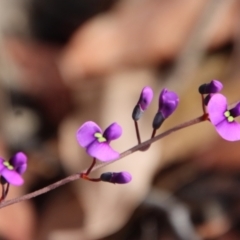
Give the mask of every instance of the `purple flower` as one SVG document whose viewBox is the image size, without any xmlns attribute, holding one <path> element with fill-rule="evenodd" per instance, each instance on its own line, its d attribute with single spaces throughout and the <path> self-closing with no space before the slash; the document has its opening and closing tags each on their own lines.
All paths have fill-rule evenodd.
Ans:
<svg viewBox="0 0 240 240">
<path fill-rule="evenodd" d="M 169 117 L 176 109 L 178 105 L 179 101 L 179 97 L 178 96 L 175 92 L 171 91 L 168 91 L 165 87 L 160 94 L 159 99 L 159 108 L 158 112 L 161 112 L 163 116 L 165 119 Z"/>
<path fill-rule="evenodd" d="M 153 90 L 149 87 L 147 86 L 143 88 L 138 102 L 133 111 L 132 116 L 133 120 L 137 121 L 138 120 L 139 120 L 145 110 L 147 109 L 151 102 L 153 98 Z"/>
<path fill-rule="evenodd" d="M 217 93 L 221 91 L 223 87 L 222 83 L 220 81 L 216 80 L 212 80 L 210 83 L 204 84 L 199 87 L 199 93 L 202 94 L 206 94 Z"/>
<path fill-rule="evenodd" d="M 2 181 L 5 182 L 5 181 L 13 185 L 14 185 L 18 186 L 23 184 L 24 181 L 21 175 L 26 171 L 27 165 L 27 157 L 24 153 L 20 152 L 17 153 L 11 157 L 9 161 L 7 161 L 2 158 L 0 158 L 0 173 Z"/>
<path fill-rule="evenodd" d="M 240 140 L 240 124 L 235 121 L 235 117 L 240 116 L 240 102 L 233 108 L 229 110 L 227 108 L 227 102 L 226 97 L 220 94 L 214 94 L 210 99 L 207 107 L 208 109 L 209 118 L 211 122 L 215 127 L 220 136 L 226 140 L 231 141 L 235 141 Z"/>
<path fill-rule="evenodd" d="M 161 91 L 159 98 L 159 108 L 157 113 L 154 118 L 153 123 L 152 125 L 154 129 L 158 129 L 166 118 L 168 118 L 176 109 L 178 105 L 179 101 L 178 95 L 175 92 L 169 91 L 165 88 Z"/>
<path fill-rule="evenodd" d="M 113 172 L 109 172 L 101 174 L 100 178 L 102 181 L 114 183 L 120 184 L 124 184 L 129 183 L 132 179 L 132 177 L 130 173 L 126 172 L 117 172 L 119 173 Z"/>
<path fill-rule="evenodd" d="M 102 134 L 102 132 L 101 128 L 95 123 L 91 121 L 89 121 L 85 123 L 78 129 L 77 134 L 77 139 L 79 143 L 82 147 L 86 148 L 87 153 L 91 156 L 98 159 L 99 160 L 105 162 L 113 160 L 118 158 L 119 157 L 119 153 L 114 150 L 110 147 L 110 141 L 114 140 L 120 137 L 122 133 L 122 129 L 121 126 L 116 123 L 111 124 Z"/>
</svg>

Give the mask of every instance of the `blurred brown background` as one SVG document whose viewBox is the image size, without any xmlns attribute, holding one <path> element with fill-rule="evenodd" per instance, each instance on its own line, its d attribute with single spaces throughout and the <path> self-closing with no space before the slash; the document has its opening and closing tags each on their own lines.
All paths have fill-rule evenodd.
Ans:
<svg viewBox="0 0 240 240">
<path fill-rule="evenodd" d="M 67 0 L 0 0 L 0 132 L 0 155 L 5 158 L 20 150 L 26 152 L 29 158 L 29 168 L 24 176 L 26 184 L 19 188 L 10 188 L 9 199 L 40 188 L 89 166 L 91 159 L 77 143 L 75 135 L 79 126 L 88 120 L 96 121 L 103 129 L 116 120 L 123 128 L 123 137 L 111 144 L 121 152 L 137 144 L 131 113 L 142 88 L 148 84 L 154 89 L 155 97 L 153 103 L 140 122 L 142 140 L 147 140 L 151 134 L 152 119 L 157 109 L 158 94 L 164 86 L 180 95 L 180 104 L 177 110 L 163 126 L 160 131 L 201 115 L 201 103 L 197 88 L 201 84 L 218 78 L 224 85 L 223 92 L 232 104 L 240 99 L 240 54 L 240 6 L 238 0 L 204 0 L 200 1 L 182 0 Z M 149 151 L 136 153 L 118 162 L 94 172 L 92 176 L 108 171 L 130 171 L 134 180 L 128 185 L 113 185 L 106 183 L 93 183 L 80 180 L 33 199 L 0 210 L 0 240 L 94 240 L 98 239 L 113 240 L 240 240 L 240 173 L 239 142 L 231 143 L 221 140 L 210 123 L 206 122 L 180 131 L 152 145 Z"/>
</svg>

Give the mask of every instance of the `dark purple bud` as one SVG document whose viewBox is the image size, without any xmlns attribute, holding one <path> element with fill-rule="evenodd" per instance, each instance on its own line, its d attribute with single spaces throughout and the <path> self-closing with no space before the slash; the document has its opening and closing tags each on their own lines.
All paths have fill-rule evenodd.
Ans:
<svg viewBox="0 0 240 240">
<path fill-rule="evenodd" d="M 112 177 L 112 172 L 105 172 L 107 173 L 102 173 L 100 177 L 101 180 L 106 182 L 110 182 Z"/>
<path fill-rule="evenodd" d="M 138 102 L 139 106 L 140 106 L 142 111 L 145 111 L 147 109 L 151 102 L 153 98 L 153 91 L 150 87 L 146 86 L 147 87 L 144 87 L 141 93 L 140 98 Z"/>
<path fill-rule="evenodd" d="M 130 173 L 126 172 L 117 172 L 119 173 L 112 172 L 109 172 L 101 174 L 100 179 L 103 181 L 112 183 L 123 184 L 129 183 L 132 179 L 132 177 Z"/>
<path fill-rule="evenodd" d="M 204 99 L 204 105 L 207 106 L 211 98 L 214 94 L 208 94 Z"/>
<path fill-rule="evenodd" d="M 135 121 L 139 120 L 143 112 L 147 109 L 151 102 L 153 98 L 153 90 L 149 87 L 147 86 L 143 88 L 138 102 L 133 111 L 132 116 L 133 120 L 135 120 Z"/>
<path fill-rule="evenodd" d="M 143 111 L 141 111 L 141 109 L 139 105 L 136 105 L 133 111 L 132 116 L 133 120 L 138 121 L 141 117 L 143 113 Z"/>
<path fill-rule="evenodd" d="M 105 131 L 104 130 L 103 137 L 105 137 L 109 143 L 111 141 L 117 139 L 122 135 L 122 129 L 120 125 L 115 122 L 116 123 L 112 123 Z"/>
<path fill-rule="evenodd" d="M 200 94 L 206 94 L 217 93 L 221 91 L 223 87 L 222 83 L 220 81 L 216 80 L 212 80 L 210 83 L 202 84 L 199 88 L 198 90 Z"/>
<path fill-rule="evenodd" d="M 235 118 L 236 117 L 240 116 L 240 101 L 235 107 L 230 110 L 229 111 L 231 116 Z"/>
<path fill-rule="evenodd" d="M 165 119 L 162 114 L 163 113 L 159 112 L 155 115 L 152 125 L 153 129 L 159 129 L 162 124 L 163 123 Z"/>
<path fill-rule="evenodd" d="M 6 179 L 4 177 L 0 176 L 0 183 L 3 185 L 7 183 L 8 183 Z"/>
<path fill-rule="evenodd" d="M 169 91 L 165 88 L 164 88 L 160 94 L 159 99 L 159 108 L 158 112 L 162 112 L 161 113 L 164 119 L 168 118 L 176 109 L 178 105 L 179 101 L 179 97 L 178 96 L 175 92 Z"/>
</svg>

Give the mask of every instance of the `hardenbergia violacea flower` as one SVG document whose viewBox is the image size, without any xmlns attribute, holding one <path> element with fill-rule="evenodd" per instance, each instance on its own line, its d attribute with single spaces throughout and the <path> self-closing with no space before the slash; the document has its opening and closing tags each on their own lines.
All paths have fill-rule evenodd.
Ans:
<svg viewBox="0 0 240 240">
<path fill-rule="evenodd" d="M 119 157 L 119 153 L 111 148 L 110 146 L 110 142 L 120 137 L 122 133 L 122 129 L 121 126 L 116 123 L 111 124 L 103 133 L 101 129 L 95 122 L 89 121 L 85 123 L 78 129 L 77 134 L 77 139 L 80 146 L 84 147 L 89 155 L 103 162 L 111 161 L 116 159 Z"/>
<path fill-rule="evenodd" d="M 149 106 L 152 101 L 153 97 L 153 89 L 148 86 L 147 86 L 142 89 L 138 102 L 134 108 L 132 114 L 132 118 L 134 121 L 136 134 L 137 136 L 138 144 L 142 143 L 141 142 L 141 139 L 138 124 L 138 122 L 137 122 L 141 117 L 144 112 Z"/>
<path fill-rule="evenodd" d="M 223 86 L 223 85 L 220 81 L 216 80 L 212 80 L 210 83 L 206 83 L 201 85 L 198 90 L 201 95 L 202 103 L 202 105 L 203 113 L 206 114 L 206 110 L 205 106 L 207 106 L 210 99 L 214 94 L 220 92 L 222 90 Z M 204 96 L 206 93 L 207 95 L 204 98 Z"/>
<path fill-rule="evenodd" d="M 80 177 L 87 180 L 96 182 L 105 181 L 100 178 L 89 178 L 88 176 L 95 164 L 97 159 L 103 162 L 113 161 L 119 157 L 119 153 L 114 150 L 110 147 L 110 141 L 114 140 L 120 137 L 122 133 L 122 128 L 116 123 L 111 124 L 103 133 L 100 127 L 95 123 L 91 121 L 88 121 L 79 128 L 77 132 L 77 139 L 80 145 L 85 148 L 88 154 L 93 157 L 93 161 L 91 165 L 88 169 L 86 173 L 80 174 Z M 127 179 L 125 172 L 121 173 L 113 173 L 112 178 L 108 178 L 109 182 L 118 183 L 124 183 L 124 178 Z M 128 181 L 130 178 L 130 174 L 128 174 Z M 125 180 L 125 183 L 127 183 L 127 180 Z"/>
<path fill-rule="evenodd" d="M 233 108 L 229 110 L 228 111 L 227 101 L 226 97 L 221 94 L 214 94 L 210 99 L 207 106 L 210 121 L 214 126 L 219 135 L 226 140 L 231 141 L 235 141 L 240 140 L 240 124 L 234 120 L 236 117 L 240 116 L 240 103 L 239 103 Z"/>
<path fill-rule="evenodd" d="M 213 80 L 209 83 L 206 83 L 201 85 L 198 90 L 199 90 L 200 95 L 201 94 L 212 94 L 220 92 L 222 90 L 223 86 L 221 82 L 217 80 Z"/>
<path fill-rule="evenodd" d="M 143 88 L 139 98 L 138 102 L 133 111 L 132 116 L 132 117 L 134 121 L 138 121 L 141 117 L 144 112 L 149 106 L 152 101 L 153 97 L 153 90 L 148 86 L 147 86 Z"/>
<path fill-rule="evenodd" d="M 165 87 L 161 92 L 159 96 L 159 106 L 158 111 L 155 116 L 152 125 L 154 130 L 155 130 L 159 129 L 162 124 L 166 118 L 167 118 L 175 111 L 177 107 L 179 102 L 179 98 L 177 94 L 175 92 L 167 90 Z"/>
<path fill-rule="evenodd" d="M 23 185 L 24 181 L 21 175 L 26 171 L 27 165 L 27 157 L 23 152 L 19 152 L 17 153 L 11 157 L 9 161 L 7 161 L 2 158 L 0 158 L 0 180 L 2 187 L 2 195 L 1 200 L 3 200 L 6 196 L 8 192 L 9 188 L 9 184 L 16 185 L 14 186 L 18 186 Z M 6 190 L 4 187 L 6 184 Z"/>
<path fill-rule="evenodd" d="M 125 171 L 121 172 L 108 172 L 101 174 L 100 179 L 102 180 L 100 181 L 108 182 L 116 184 L 124 184 L 129 183 L 132 179 L 132 177 L 130 173 Z"/>
</svg>

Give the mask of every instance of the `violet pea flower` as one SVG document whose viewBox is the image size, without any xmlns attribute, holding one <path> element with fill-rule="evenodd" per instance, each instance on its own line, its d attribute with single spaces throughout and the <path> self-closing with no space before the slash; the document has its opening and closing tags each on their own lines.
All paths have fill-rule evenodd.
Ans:
<svg viewBox="0 0 240 240">
<path fill-rule="evenodd" d="M 153 123 L 152 125 L 154 129 L 158 129 L 162 124 L 164 120 L 170 116 L 176 109 L 178 105 L 179 101 L 179 97 L 178 96 L 175 92 L 171 91 L 168 91 L 165 87 L 161 92 L 159 98 L 159 106 L 158 111 L 154 118 Z"/>
<path fill-rule="evenodd" d="M 11 157 L 9 161 L 7 161 L 2 158 L 0 158 L 0 169 L 1 183 L 3 183 L 3 184 L 7 182 L 13 185 L 14 185 L 18 186 L 23 184 L 25 182 L 24 181 L 21 175 L 26 171 L 27 165 L 27 156 L 22 152 L 17 152 L 16 154 Z"/>
<path fill-rule="evenodd" d="M 116 183 L 119 184 L 124 184 L 129 183 L 132 179 L 132 178 L 131 174 L 125 171 L 121 172 L 108 172 L 101 174 L 100 179 L 105 182 L 108 182 L 116 184 Z"/>
<path fill-rule="evenodd" d="M 106 162 L 114 160 L 118 158 L 119 157 L 119 153 L 114 150 L 110 147 L 110 142 L 120 137 L 122 133 L 122 129 L 121 126 L 116 123 L 111 124 L 102 134 L 102 132 L 101 128 L 95 123 L 91 121 L 89 121 L 85 123 L 78 129 L 77 134 L 77 138 L 78 142 L 82 147 L 86 148 L 86 152 L 91 156 L 103 162 Z"/>
<path fill-rule="evenodd" d="M 214 94 L 210 99 L 208 104 L 207 107 L 210 121 L 214 126 L 219 135 L 224 139 L 228 141 L 235 141 L 240 140 L 240 124 L 234 120 L 236 117 L 240 116 L 240 102 L 233 108 L 229 110 L 228 111 L 227 101 L 225 96 L 221 94 Z"/>
<path fill-rule="evenodd" d="M 216 80 L 212 80 L 210 83 L 206 83 L 201 85 L 199 88 L 199 93 L 202 94 L 210 94 L 217 93 L 221 91 L 223 87 L 223 85 L 220 81 Z"/>
<path fill-rule="evenodd" d="M 133 110 L 132 116 L 133 120 L 138 121 L 141 117 L 143 113 L 148 107 L 152 101 L 153 97 L 153 89 L 147 86 L 143 88 L 141 93 L 140 96 L 139 100 L 137 104 Z"/>
</svg>

